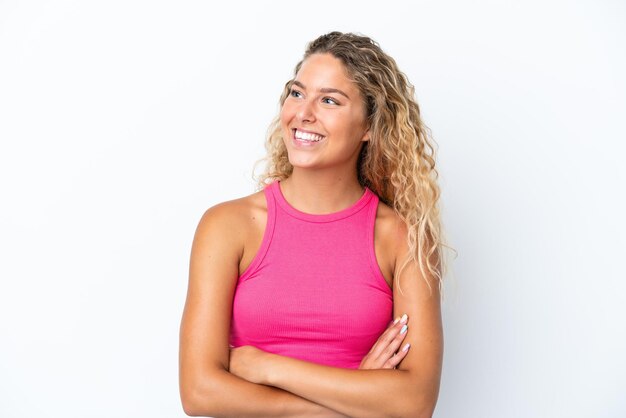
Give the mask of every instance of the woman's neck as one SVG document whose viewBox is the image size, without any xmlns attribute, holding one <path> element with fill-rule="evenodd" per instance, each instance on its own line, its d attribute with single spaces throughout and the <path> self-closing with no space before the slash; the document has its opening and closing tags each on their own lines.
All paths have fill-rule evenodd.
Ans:
<svg viewBox="0 0 626 418">
<path fill-rule="evenodd" d="M 306 170 L 295 167 L 290 177 L 280 182 L 281 191 L 287 201 L 295 208 L 305 213 L 318 214 L 334 213 L 352 205 L 363 195 L 364 189 L 359 183 L 355 172 L 348 176 L 341 175 L 335 171 L 331 173 L 325 173 L 321 170 Z"/>
</svg>

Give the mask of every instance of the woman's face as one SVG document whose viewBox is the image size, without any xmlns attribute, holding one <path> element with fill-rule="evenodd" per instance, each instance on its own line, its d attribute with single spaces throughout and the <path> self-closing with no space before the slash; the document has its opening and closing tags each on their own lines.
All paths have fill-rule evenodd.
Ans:
<svg viewBox="0 0 626 418">
<path fill-rule="evenodd" d="M 357 86 L 347 78 L 343 63 L 331 54 L 324 53 L 310 55 L 303 63 L 292 84 L 290 92 L 283 104 L 280 115 L 284 142 L 288 151 L 289 162 L 295 167 L 312 168 L 325 168 L 341 166 L 349 164 L 355 167 L 363 141 L 368 141 L 368 134 L 364 101 Z"/>
</svg>

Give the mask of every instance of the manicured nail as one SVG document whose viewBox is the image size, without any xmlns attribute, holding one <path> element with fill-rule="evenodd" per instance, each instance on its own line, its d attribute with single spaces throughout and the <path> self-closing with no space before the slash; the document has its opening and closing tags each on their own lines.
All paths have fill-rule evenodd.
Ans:
<svg viewBox="0 0 626 418">
<path fill-rule="evenodd" d="M 407 351 L 410 347 L 410 343 L 408 343 L 403 347 L 402 351 Z"/>
<path fill-rule="evenodd" d="M 404 326 L 403 324 L 402 330 L 401 328 L 400 334 L 404 334 L 407 331 L 408 327 L 406 324 Z"/>
<path fill-rule="evenodd" d="M 405 314 L 401 317 L 400 322 L 402 323 L 406 323 L 408 319 L 408 318 L 407 314 Z"/>
<path fill-rule="evenodd" d="M 397 317 L 393 323 L 394 325 L 400 321 L 400 317 Z"/>
</svg>

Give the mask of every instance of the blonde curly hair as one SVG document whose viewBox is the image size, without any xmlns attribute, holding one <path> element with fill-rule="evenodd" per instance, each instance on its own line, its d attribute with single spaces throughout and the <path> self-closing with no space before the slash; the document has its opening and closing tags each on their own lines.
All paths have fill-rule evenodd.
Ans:
<svg viewBox="0 0 626 418">
<path fill-rule="evenodd" d="M 444 243 L 438 204 L 440 190 L 437 183 L 438 173 L 435 167 L 435 150 L 430 132 L 421 119 L 419 107 L 414 98 L 415 91 L 404 73 L 400 71 L 394 59 L 381 50 L 379 44 L 367 36 L 334 31 L 323 35 L 309 43 L 302 59 L 295 67 L 294 77 L 285 84 L 279 103 L 281 108 L 289 93 L 293 82 L 304 61 L 312 54 L 328 53 L 341 60 L 345 67 L 348 76 L 358 87 L 365 101 L 370 131 L 369 141 L 364 142 L 357 163 L 358 180 L 361 185 L 369 188 L 378 195 L 381 200 L 395 211 L 407 226 L 409 251 L 400 269 L 395 275 L 397 284 L 401 271 L 412 261 L 416 262 L 425 279 L 429 276 L 436 279 L 440 292 L 446 268 L 442 255 Z M 267 161 L 265 171 L 255 178 L 258 191 L 275 180 L 285 180 L 293 172 L 283 140 L 279 113 L 268 127 L 265 145 L 267 155 L 256 163 Z"/>
</svg>

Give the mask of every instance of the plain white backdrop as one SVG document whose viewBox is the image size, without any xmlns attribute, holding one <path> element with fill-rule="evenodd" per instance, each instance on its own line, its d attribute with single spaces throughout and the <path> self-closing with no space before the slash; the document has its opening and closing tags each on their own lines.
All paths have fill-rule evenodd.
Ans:
<svg viewBox="0 0 626 418">
<path fill-rule="evenodd" d="M 278 109 L 278 99 L 308 41 L 331 30 L 360 32 L 375 39 L 396 61 L 415 86 L 418 104 L 438 146 L 443 216 L 449 241 L 458 253 L 447 282 L 444 306 L 445 360 L 436 418 L 624 417 L 626 377 L 625 193 L 626 113 L 626 4 L 622 1 L 525 1 L 303 2 L 115 1 L 0 1 L 0 417 L 183 417 L 178 390 L 178 332 L 186 292 L 189 252 L 196 224 L 208 206 L 253 193 L 252 166 L 262 155 L 266 128 Z"/>
</svg>

